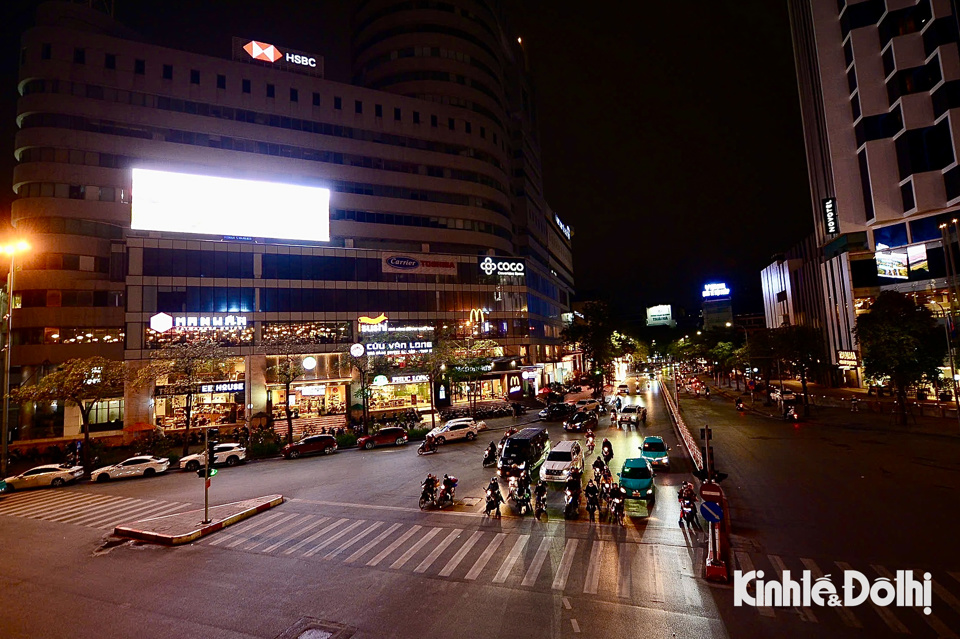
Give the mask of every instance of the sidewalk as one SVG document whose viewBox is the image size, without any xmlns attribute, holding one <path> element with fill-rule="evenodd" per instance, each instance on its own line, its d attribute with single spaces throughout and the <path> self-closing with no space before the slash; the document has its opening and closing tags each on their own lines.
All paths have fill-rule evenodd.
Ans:
<svg viewBox="0 0 960 639">
<path fill-rule="evenodd" d="M 818 385 L 808 384 L 811 400 L 810 417 L 803 417 L 803 407 L 798 405 L 802 423 L 816 423 L 858 430 L 893 432 L 960 438 L 960 426 L 953 403 L 943 410 L 945 416 L 940 417 L 939 402 L 909 402 L 907 425 L 895 424 L 894 399 L 878 400 L 872 397 L 867 399 L 866 389 L 830 389 Z M 717 386 L 712 379 L 700 377 L 703 382 L 708 384 L 713 394 L 733 402 L 737 396 L 744 398 L 745 410 L 779 420 L 783 418 L 778 403 L 764 406 L 765 394 L 757 393 L 757 400 L 751 404 L 749 391 L 738 392 L 736 387 Z M 784 380 L 784 387 L 800 392 L 800 383 L 794 380 Z M 852 397 L 860 399 L 857 411 L 852 411 L 849 402 Z M 697 400 L 681 390 L 680 399 Z M 826 405 L 824 398 L 836 400 L 837 405 Z"/>
<path fill-rule="evenodd" d="M 147 519 L 115 527 L 114 535 L 165 545 L 178 545 L 188 543 L 283 503 L 283 495 L 270 495 L 217 506 L 210 506 L 209 511 L 210 523 L 203 524 L 204 509 L 188 511 L 160 517 Z"/>
</svg>

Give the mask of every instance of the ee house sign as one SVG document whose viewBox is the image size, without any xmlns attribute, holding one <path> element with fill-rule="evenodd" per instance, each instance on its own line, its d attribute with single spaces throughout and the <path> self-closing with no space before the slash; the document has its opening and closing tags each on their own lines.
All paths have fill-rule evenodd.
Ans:
<svg viewBox="0 0 960 639">
<path fill-rule="evenodd" d="M 487 276 L 493 275 L 504 276 L 525 276 L 525 264 L 523 260 L 518 258 L 497 257 L 487 256 L 479 260 L 479 269 Z"/>
</svg>

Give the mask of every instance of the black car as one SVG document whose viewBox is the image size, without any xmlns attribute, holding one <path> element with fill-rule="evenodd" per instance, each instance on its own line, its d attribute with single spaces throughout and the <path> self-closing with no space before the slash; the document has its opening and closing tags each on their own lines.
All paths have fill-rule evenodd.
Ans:
<svg viewBox="0 0 960 639">
<path fill-rule="evenodd" d="M 585 430 L 598 428 L 598 418 L 595 412 L 591 411 L 587 412 L 581 411 L 576 413 L 564 422 L 563 426 L 565 431 L 573 431 L 580 432 Z"/>
<path fill-rule="evenodd" d="M 547 406 L 539 412 L 539 417 L 541 420 L 548 421 L 562 420 L 574 412 L 575 408 L 571 404 L 563 403 L 556 403 Z"/>
</svg>

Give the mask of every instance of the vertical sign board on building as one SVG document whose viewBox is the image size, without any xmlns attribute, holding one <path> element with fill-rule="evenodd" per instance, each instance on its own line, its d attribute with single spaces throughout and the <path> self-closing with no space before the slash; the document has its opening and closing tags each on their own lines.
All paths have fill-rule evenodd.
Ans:
<svg viewBox="0 0 960 639">
<path fill-rule="evenodd" d="M 837 365 L 841 368 L 855 369 L 860 366 L 859 358 L 859 354 L 857 351 L 845 350 L 837 350 Z"/>
<path fill-rule="evenodd" d="M 826 198 L 821 200 L 825 234 L 834 235 L 839 233 L 839 221 L 837 215 L 837 203 L 836 198 Z"/>
<path fill-rule="evenodd" d="M 518 400 L 523 399 L 524 395 L 522 379 L 520 372 L 510 372 L 505 377 L 508 397 L 513 400 Z"/>
</svg>

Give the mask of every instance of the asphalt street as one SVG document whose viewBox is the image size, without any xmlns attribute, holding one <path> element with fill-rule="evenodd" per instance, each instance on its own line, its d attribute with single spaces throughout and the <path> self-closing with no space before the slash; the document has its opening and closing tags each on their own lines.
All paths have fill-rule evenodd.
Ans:
<svg viewBox="0 0 960 639">
<path fill-rule="evenodd" d="M 833 610 L 806 613 L 733 608 L 730 587 L 710 585 L 700 578 L 703 534 L 677 526 L 676 487 L 691 471 L 655 386 L 628 399 L 649 406 L 648 424 L 624 433 L 603 419 L 597 436 L 613 441 L 615 471 L 646 434 L 662 435 L 671 446 L 672 470 L 656 474 L 658 501 L 650 514 L 642 504 L 631 504 L 626 527 L 562 519 L 562 493 L 551 491 L 546 522 L 506 512 L 500 520 L 483 516 L 483 494 L 493 470 L 481 468 L 482 450 L 500 431 L 483 432 L 477 442 L 449 443 L 436 454 L 418 457 L 414 445 L 368 451 L 341 451 L 333 456 L 256 462 L 224 469 L 213 479 L 212 504 L 272 493 L 284 494 L 285 504 L 190 545 L 170 549 L 111 539 L 114 524 L 202 506 L 202 481 L 192 473 L 173 472 L 161 477 L 16 493 L 0 498 L 0 535 L 7 541 L 0 559 L 0 583 L 4 592 L 0 637 L 276 637 L 295 626 L 326 623 L 355 628 L 355 637 L 651 637 L 830 636 L 884 636 L 892 631 L 889 620 L 868 609 L 852 612 L 858 627 Z M 864 516 L 884 512 L 859 503 L 853 531 L 861 540 L 844 540 L 847 524 L 837 513 L 850 512 L 848 483 L 827 487 L 835 470 L 812 482 L 794 482 L 797 500 L 779 493 L 793 475 L 845 457 L 831 445 L 827 457 L 791 455 L 790 450 L 817 449 L 816 436 L 771 420 L 738 416 L 728 404 L 680 399 L 691 424 L 704 419 L 717 428 L 718 464 L 732 476 L 725 484 L 733 507 L 737 559 L 772 571 L 783 566 L 799 570 L 811 562 L 828 574 L 839 560 L 860 569 L 922 567 L 937 551 L 929 544 L 901 555 L 876 537 L 908 535 L 892 524 Z M 425 473 L 456 475 L 460 481 L 455 508 L 423 512 L 416 505 Z M 951 599 L 938 599 L 934 617 L 941 623 L 956 628 L 960 585 L 942 557 L 935 577 Z M 895 611 L 897 623 L 912 635 L 933 636 L 937 628 L 913 610 Z M 810 489 L 828 506 L 809 505 L 782 519 L 778 511 L 803 501 L 798 494 Z M 574 437 L 555 423 L 549 425 L 552 441 Z M 940 476 L 931 468 L 927 481 Z"/>
</svg>

